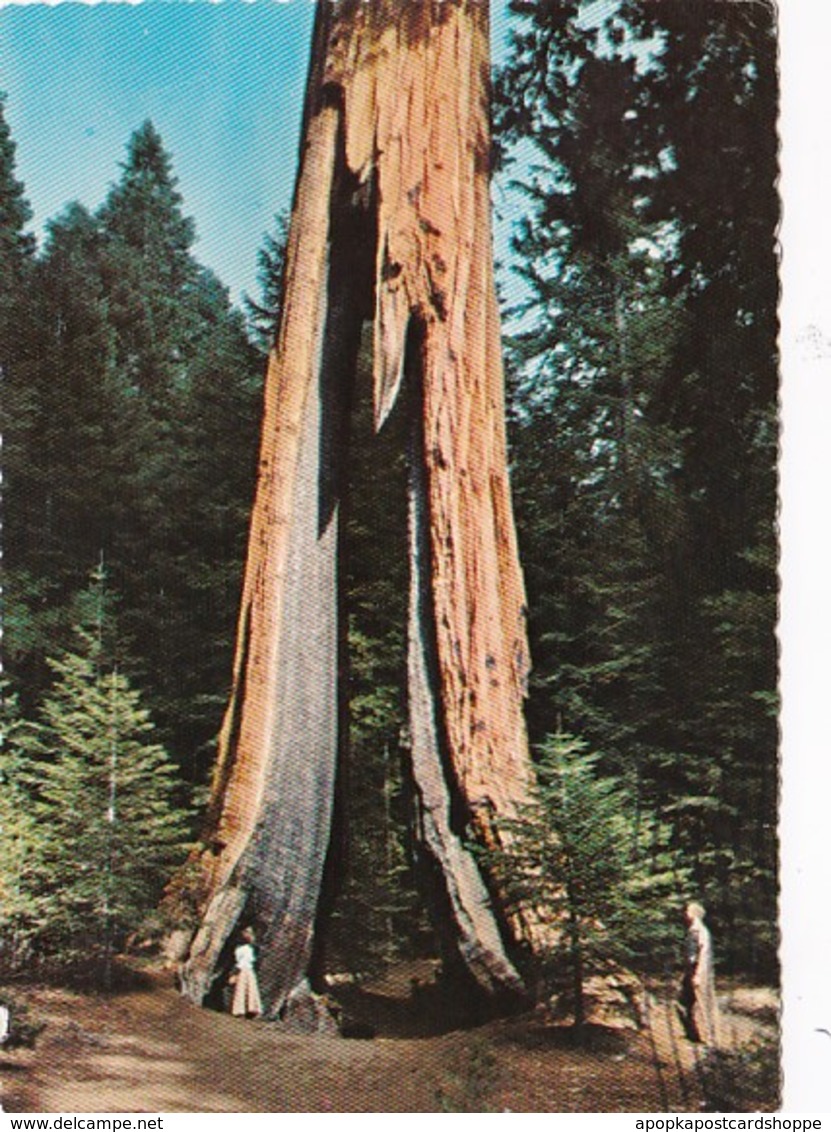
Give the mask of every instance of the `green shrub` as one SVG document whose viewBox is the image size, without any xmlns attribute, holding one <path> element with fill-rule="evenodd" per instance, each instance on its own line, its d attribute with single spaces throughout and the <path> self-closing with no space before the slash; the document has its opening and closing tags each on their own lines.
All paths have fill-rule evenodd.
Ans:
<svg viewBox="0 0 831 1132">
<path fill-rule="evenodd" d="M 516 819 L 500 824 L 504 847 L 488 857 L 512 909 L 548 919 L 552 926 L 550 948 L 543 958 L 543 975 L 549 990 L 565 993 L 573 1005 L 575 1028 L 580 1031 L 584 1022 L 584 982 L 590 974 L 606 973 L 620 966 L 645 968 L 673 955 L 678 940 L 674 911 L 686 881 L 684 869 L 669 845 L 669 828 L 634 803 L 629 793 L 617 778 L 601 777 L 597 771 L 599 756 L 588 752 L 583 742 L 564 733 L 550 737 L 540 751 L 534 800 L 522 808 Z"/>
</svg>

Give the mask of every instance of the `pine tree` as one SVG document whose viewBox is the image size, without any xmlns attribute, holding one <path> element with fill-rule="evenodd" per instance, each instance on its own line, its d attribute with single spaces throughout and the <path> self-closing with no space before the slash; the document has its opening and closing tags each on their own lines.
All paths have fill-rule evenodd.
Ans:
<svg viewBox="0 0 831 1132">
<path fill-rule="evenodd" d="M 610 972 L 619 964 L 633 965 L 642 970 L 656 967 L 674 941 L 671 914 L 686 878 L 676 854 L 669 847 L 669 827 L 635 805 L 635 801 L 619 780 L 598 775 L 599 757 L 576 738 L 562 733 L 550 736 L 538 754 L 536 798 L 512 821 L 503 823 L 508 849 L 495 857 L 497 874 L 503 878 L 512 907 L 544 915 L 556 930 L 555 940 L 545 958 L 544 973 L 550 989 L 564 991 L 573 1008 L 575 1030 L 580 1038 L 585 1019 L 584 984 L 591 974 Z"/>
<path fill-rule="evenodd" d="M 38 353 L 28 372 L 29 414 L 9 421 L 9 435 L 21 450 L 11 468 L 7 496 L 6 550 L 8 614 L 7 656 L 18 687 L 25 690 L 23 706 L 27 713 L 48 683 L 47 651 L 71 643 L 76 599 L 85 586 L 91 565 L 103 555 L 108 564 L 115 561 L 119 532 L 134 522 L 132 491 L 138 468 L 134 401 L 115 364 L 115 340 L 101 276 L 102 234 L 96 219 L 80 204 L 71 203 L 48 225 L 45 248 L 32 270 L 33 305 L 38 323 Z"/>
<path fill-rule="evenodd" d="M 117 332 L 117 360 L 135 388 L 143 393 L 155 410 L 161 409 L 176 383 L 187 348 L 185 297 L 194 280 L 195 264 L 190 252 L 195 236 L 194 222 L 181 213 L 182 198 L 172 168 L 172 162 L 153 123 L 147 120 L 130 138 L 120 181 L 113 186 L 98 214 L 105 236 L 104 275 L 112 322 Z"/>
<path fill-rule="evenodd" d="M 252 501 L 261 388 L 260 357 L 248 340 L 242 315 L 232 309 L 225 286 L 190 255 L 193 223 L 184 216 L 171 161 L 154 126 L 146 122 L 130 139 L 121 177 L 97 213 L 73 203 L 48 224 L 43 254 L 28 266 L 30 281 L 16 296 L 32 326 L 30 354 L 5 373 L 3 398 L 6 486 L 4 546 L 6 657 L 27 714 L 49 684 L 48 652 L 72 646 L 72 628 L 89 569 L 102 555 L 121 598 L 119 632 L 130 641 L 124 674 L 141 683 L 166 746 L 195 781 L 205 777 L 205 744 L 217 730 L 231 665 L 232 641 L 247 516 Z M 21 205 L 14 222 L 21 224 L 27 214 Z M 19 189 L 15 181 L 8 188 L 9 201 Z"/>
<path fill-rule="evenodd" d="M 510 6 L 520 18 L 501 88 L 503 139 L 522 160 L 525 217 L 516 230 L 525 303 L 512 346 L 514 397 L 513 445 L 536 672 L 529 722 L 536 737 L 557 718 L 603 753 L 603 768 L 626 774 L 644 804 L 665 807 L 709 905 L 737 945 L 729 961 L 769 974 L 774 962 L 776 739 L 775 719 L 776 297 L 776 89 L 773 9 L 768 5 L 619 3 L 538 5 L 518 0 Z"/>
<path fill-rule="evenodd" d="M 602 50 L 601 30 L 586 21 L 579 5 L 552 7 L 516 4 L 525 19 L 501 82 L 502 139 L 512 141 L 527 160 L 519 190 L 528 204 L 515 232 L 516 269 L 525 286 L 509 348 L 512 370 L 512 434 L 521 546 L 529 586 L 535 689 L 529 715 L 533 738 L 540 739 L 556 717 L 564 727 L 584 733 L 614 767 L 640 780 L 640 770 L 670 737 L 662 723 L 662 674 L 666 644 L 664 567 L 677 538 L 679 503 L 671 482 L 679 445 L 670 428 L 654 419 L 651 400 L 668 363 L 679 310 L 667 293 L 661 232 L 645 219 L 645 206 L 660 165 L 644 105 L 639 72 L 632 58 Z"/>
<path fill-rule="evenodd" d="M 193 317 L 192 354 L 182 383 L 171 403 L 170 437 L 177 457 L 170 477 L 155 487 L 165 512 L 152 536 L 159 545 L 152 562 L 143 563 L 140 592 L 146 595 L 126 620 L 133 636 L 141 641 L 148 679 L 152 681 L 157 720 L 192 781 L 206 781 L 210 744 L 218 731 L 232 667 L 234 627 L 244 559 L 246 528 L 253 498 L 262 397 L 262 359 L 247 337 L 243 315 L 231 306 L 228 291 L 210 270 L 199 268 L 190 296 Z M 165 639 L 147 632 L 148 609 L 152 620 L 166 624 Z"/>
<path fill-rule="evenodd" d="M 90 565 L 102 552 L 111 553 L 117 480 L 122 479 L 124 453 L 117 444 L 121 407 L 114 363 L 114 343 L 100 277 L 101 234 L 96 221 L 84 207 L 74 202 L 47 225 L 47 242 L 36 268 L 34 281 L 39 298 L 40 342 L 37 378 L 39 402 L 31 440 L 30 467 L 25 489 L 16 484 L 17 494 L 25 496 L 27 529 L 13 542 L 14 554 L 23 557 L 32 573 L 50 580 L 56 590 L 54 601 L 58 603 L 84 583 Z M 21 512 L 22 499 L 15 498 L 15 513 Z"/>
<path fill-rule="evenodd" d="M 39 306 L 34 279 L 35 240 L 25 229 L 32 216 L 23 185 L 16 176 L 16 149 L 5 114 L 6 95 L 0 91 L 0 435 L 2 439 L 3 551 L 3 648 L 5 665 L 17 651 L 25 651 L 28 643 L 37 633 L 30 618 L 33 606 L 41 602 L 48 588 L 32 569 L 27 569 L 26 548 L 32 546 L 32 517 L 37 508 L 36 484 L 39 478 L 37 451 L 37 425 L 41 408 L 41 392 L 36 377 L 38 360 Z"/>
<path fill-rule="evenodd" d="M 0 384 L 2 388 L 0 399 L 0 431 L 3 437 L 3 473 L 5 488 L 25 477 L 27 464 L 27 440 L 37 403 L 29 384 L 28 362 L 32 344 L 27 332 L 31 329 L 29 317 L 23 317 L 31 297 L 29 291 L 35 246 L 33 237 L 24 230 L 32 215 L 22 184 L 16 177 L 16 149 L 5 114 L 6 94 L 0 91 Z M 10 532 L 7 528 L 4 533 L 4 544 L 8 540 Z"/>
<path fill-rule="evenodd" d="M 242 316 L 231 308 L 227 288 L 192 256 L 193 222 L 184 215 L 171 160 L 155 127 L 147 121 L 131 136 L 121 176 L 95 217 L 101 232 L 100 272 L 115 349 L 115 366 L 122 395 L 117 452 L 122 466 L 113 499 L 118 510 L 107 560 L 122 601 L 121 627 L 129 637 L 136 666 L 133 675 L 141 681 L 166 744 L 194 781 L 205 780 L 207 743 L 217 731 L 231 666 L 232 640 L 247 517 L 252 500 L 261 387 L 260 359 L 247 338 Z"/>
<path fill-rule="evenodd" d="M 246 295 L 243 302 L 256 343 L 266 353 L 275 341 L 280 317 L 283 295 L 285 256 L 288 236 L 288 218 L 284 212 L 275 217 L 273 232 L 267 233 L 257 254 L 257 279 L 260 289 L 260 296 L 258 301 Z"/>
<path fill-rule="evenodd" d="M 16 160 L 16 149 L 5 114 L 6 93 L 0 91 L 0 315 L 5 315 L 14 296 L 14 289 L 20 286 L 35 249 L 34 238 L 24 230 L 32 216 L 23 185 L 15 176 Z"/>
<path fill-rule="evenodd" d="M 42 922 L 39 943 L 44 954 L 61 965 L 92 967 L 109 983 L 113 954 L 128 933 L 156 903 L 169 870 L 184 855 L 186 835 L 185 815 L 176 803 L 178 787 L 172 765 L 165 751 L 152 740 L 153 726 L 138 694 L 116 668 L 103 664 L 101 622 L 95 631 L 78 626 L 79 649 L 49 662 L 56 680 L 24 742 L 31 766 L 29 783 L 37 796 L 32 809 L 42 837 L 37 860 L 37 892 L 41 902 Z"/>
<path fill-rule="evenodd" d="M 778 221 L 776 23 L 773 4 L 713 4 L 625 5 L 628 20 L 659 36 L 663 46 L 645 80 L 650 101 L 660 109 L 660 139 L 668 158 L 649 205 L 650 216 L 672 226 L 677 238 L 671 265 L 672 285 L 685 313 L 674 342 L 672 363 L 655 393 L 655 413 L 682 436 L 675 482 L 684 502 L 684 536 L 679 545 L 676 570 L 684 576 L 670 614 L 677 627 L 673 664 L 665 669 L 688 758 L 674 769 L 679 825 L 712 907 L 731 942 L 730 962 L 770 978 L 776 968 L 776 818 L 778 739 L 775 716 L 777 671 L 776 621 L 777 299 L 776 226 Z"/>
<path fill-rule="evenodd" d="M 0 686 L 0 975 L 9 975 L 25 964 L 31 953 L 32 941 L 39 927 L 41 903 L 36 894 L 36 865 L 43 846 L 42 832 L 36 821 L 32 806 L 32 792 L 27 780 L 28 761 L 20 742 L 21 732 L 25 725 L 18 715 L 17 700 L 4 680 Z"/>
</svg>

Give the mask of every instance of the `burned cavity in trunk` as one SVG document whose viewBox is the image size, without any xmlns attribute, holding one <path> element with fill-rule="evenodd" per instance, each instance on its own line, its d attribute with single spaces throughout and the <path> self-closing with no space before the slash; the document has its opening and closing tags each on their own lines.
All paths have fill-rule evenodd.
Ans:
<svg viewBox="0 0 831 1132">
<path fill-rule="evenodd" d="M 536 946 L 539 925 L 507 914 L 488 887 L 470 841 L 493 844 L 501 821 L 527 799 L 533 775 L 522 713 L 527 665 L 524 599 L 508 485 L 500 337 L 493 276 L 487 172 L 487 9 L 464 0 L 422 8 L 418 36 L 405 10 L 381 3 L 358 5 L 326 2 L 318 10 L 304 120 L 302 157 L 288 241 L 282 321 L 266 380 L 261 456 L 239 624 L 232 696 L 220 739 L 209 824 L 200 860 L 205 896 L 183 975 L 185 993 L 202 1002 L 227 939 L 246 920 L 255 920 L 261 951 L 260 977 L 268 1016 L 279 1017 L 317 974 L 343 850 L 349 643 L 356 658 L 362 645 L 357 623 L 350 634 L 342 577 L 349 539 L 344 534 L 346 460 L 362 324 L 372 318 L 374 426 L 404 429 L 409 457 L 406 581 L 389 600 L 398 617 L 406 590 L 407 743 L 415 804 L 414 845 L 430 881 L 431 911 L 443 952 L 474 993 L 495 1004 L 522 999 L 526 989 L 512 957 L 518 945 Z M 389 938 L 395 934 L 397 910 L 386 908 Z M 351 719 L 357 724 L 360 704 L 352 697 Z"/>
</svg>

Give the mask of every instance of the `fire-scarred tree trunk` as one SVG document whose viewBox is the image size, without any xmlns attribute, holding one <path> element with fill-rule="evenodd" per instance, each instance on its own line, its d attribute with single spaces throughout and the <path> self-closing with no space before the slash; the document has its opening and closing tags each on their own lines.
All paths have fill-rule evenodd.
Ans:
<svg viewBox="0 0 831 1132">
<path fill-rule="evenodd" d="M 510 814 L 527 793 L 531 769 L 521 708 L 527 664 L 522 585 L 507 479 L 500 339 L 493 278 L 488 186 L 488 17 L 483 0 L 401 3 L 396 0 L 325 0 L 318 9 L 305 109 L 300 169 L 289 235 L 282 323 L 268 369 L 260 465 L 237 642 L 233 692 L 221 735 L 206 845 L 202 858 L 207 898 L 184 971 L 185 992 L 202 1002 L 231 933 L 242 919 L 258 926 L 261 985 L 269 1016 L 278 1015 L 292 992 L 305 985 L 318 930 L 325 865 L 331 850 L 339 745 L 338 517 L 352 378 L 363 319 L 374 322 L 374 406 L 378 428 L 399 401 L 411 418 L 409 684 L 413 776 L 420 840 L 433 880 L 432 904 L 441 936 L 485 995 L 518 995 L 524 988 L 509 953 L 528 927 L 508 920 L 490 894 L 467 841 L 492 839 L 494 818 Z"/>
</svg>

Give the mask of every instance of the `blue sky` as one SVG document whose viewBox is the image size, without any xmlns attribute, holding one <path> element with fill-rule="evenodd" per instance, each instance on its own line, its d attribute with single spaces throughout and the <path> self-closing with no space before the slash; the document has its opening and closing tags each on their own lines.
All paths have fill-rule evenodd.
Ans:
<svg viewBox="0 0 831 1132">
<path fill-rule="evenodd" d="M 228 284 L 237 298 L 241 289 L 254 290 L 256 252 L 275 212 L 289 204 L 293 183 L 313 9 L 311 0 L 249 4 L 234 0 L 221 4 L 152 1 L 140 5 L 112 4 L 9 5 L 0 9 L 0 87 L 8 92 L 7 115 L 17 147 L 17 170 L 35 214 L 33 225 L 40 234 L 44 222 L 74 198 L 93 209 L 101 203 L 110 184 L 118 179 L 128 137 L 148 116 L 155 123 L 172 158 L 186 212 L 196 219 L 198 240 L 194 253 Z"/>
<path fill-rule="evenodd" d="M 197 229 L 196 257 L 215 270 L 237 300 L 243 290 L 256 294 L 256 252 L 277 211 L 289 206 L 295 176 L 298 138 L 314 8 L 313 0 L 225 0 L 220 4 L 174 0 L 147 0 L 140 4 L 13 4 L 0 6 L 0 88 L 8 92 L 7 115 L 17 147 L 17 171 L 34 211 L 33 227 L 41 237 L 44 223 L 75 198 L 93 210 L 102 202 L 110 184 L 118 179 L 128 137 L 148 116 L 154 121 L 172 158 L 187 214 L 195 218 Z M 505 39 L 503 5 L 495 4 L 494 39 L 498 47 Z"/>
</svg>

